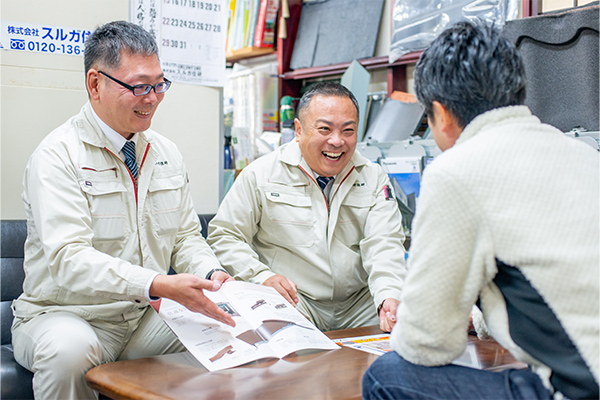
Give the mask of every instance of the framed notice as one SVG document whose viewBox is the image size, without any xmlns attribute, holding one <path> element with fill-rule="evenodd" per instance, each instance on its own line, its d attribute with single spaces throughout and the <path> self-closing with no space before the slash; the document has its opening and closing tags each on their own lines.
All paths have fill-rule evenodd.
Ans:
<svg viewBox="0 0 600 400">
<path fill-rule="evenodd" d="M 159 46 L 161 65 L 166 77 L 172 81 L 220 87 L 224 86 L 225 78 L 225 46 L 227 26 L 226 0 L 130 0 L 130 19 L 150 32 L 155 38 Z"/>
</svg>

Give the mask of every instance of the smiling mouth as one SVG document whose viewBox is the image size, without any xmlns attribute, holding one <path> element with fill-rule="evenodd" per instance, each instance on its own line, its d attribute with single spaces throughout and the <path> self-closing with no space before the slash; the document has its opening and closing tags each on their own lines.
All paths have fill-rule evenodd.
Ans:
<svg viewBox="0 0 600 400">
<path fill-rule="evenodd" d="M 322 152 L 323 155 L 327 158 L 334 161 L 340 159 L 340 158 L 344 153 L 342 152 L 338 153 L 326 152 Z"/>
<path fill-rule="evenodd" d="M 134 111 L 135 113 L 142 116 L 148 116 L 152 113 L 150 112 L 146 112 L 135 110 Z"/>
</svg>

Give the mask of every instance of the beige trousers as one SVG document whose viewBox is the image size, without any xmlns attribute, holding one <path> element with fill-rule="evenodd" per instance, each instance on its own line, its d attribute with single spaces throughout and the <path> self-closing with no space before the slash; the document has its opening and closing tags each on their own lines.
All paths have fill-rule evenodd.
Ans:
<svg viewBox="0 0 600 400">
<path fill-rule="evenodd" d="M 306 317 L 322 331 L 326 331 L 351 328 L 374 325 L 379 325 L 380 321 L 373 303 L 373 300 L 367 287 L 362 291 L 354 295 L 346 301 L 314 301 L 298 293 L 299 302 L 296 306 L 297 310 Z"/>
<path fill-rule="evenodd" d="M 123 321 L 117 322 L 97 321 L 87 321 L 69 312 L 56 312 L 39 315 L 25 322 L 17 319 L 13 325 L 13 343 L 15 359 L 23 366 L 34 373 L 33 386 L 35 399 L 98 399 L 98 394 L 86 385 L 84 375 L 88 370 L 103 363 L 178 352 L 185 350 L 183 346 L 158 315 L 150 306 Z"/>
</svg>

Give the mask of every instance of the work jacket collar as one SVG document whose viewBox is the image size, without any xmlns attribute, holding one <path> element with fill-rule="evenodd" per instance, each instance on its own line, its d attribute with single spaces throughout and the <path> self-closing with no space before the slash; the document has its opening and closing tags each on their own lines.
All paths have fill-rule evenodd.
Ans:
<svg viewBox="0 0 600 400">
<path fill-rule="evenodd" d="M 491 126 L 495 127 L 511 118 L 530 117 L 532 114 L 530 110 L 527 106 L 507 106 L 490 110 L 475 117 L 464 129 L 461 133 L 455 144 L 458 145 L 475 136 L 486 128 Z"/>
</svg>

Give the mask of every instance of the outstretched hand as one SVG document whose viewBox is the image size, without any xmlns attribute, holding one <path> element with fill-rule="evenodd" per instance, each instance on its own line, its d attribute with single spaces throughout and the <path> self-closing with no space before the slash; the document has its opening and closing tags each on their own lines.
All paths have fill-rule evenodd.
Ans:
<svg viewBox="0 0 600 400">
<path fill-rule="evenodd" d="M 294 306 L 298 303 L 299 300 L 297 295 L 296 284 L 292 281 L 284 276 L 280 274 L 271 277 L 267 279 L 263 282 L 263 285 L 272 287 L 276 289 L 288 302 Z"/>
<path fill-rule="evenodd" d="M 150 288 L 150 296 L 163 297 L 171 299 L 183 305 L 191 311 L 201 313 L 216 320 L 231 326 L 236 326 L 232 317 L 204 295 L 203 290 L 216 291 L 221 287 L 222 283 L 228 280 L 223 272 L 216 272 L 210 281 L 191 274 L 157 275 Z"/>
</svg>

